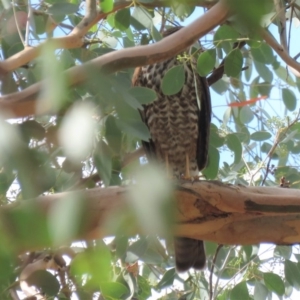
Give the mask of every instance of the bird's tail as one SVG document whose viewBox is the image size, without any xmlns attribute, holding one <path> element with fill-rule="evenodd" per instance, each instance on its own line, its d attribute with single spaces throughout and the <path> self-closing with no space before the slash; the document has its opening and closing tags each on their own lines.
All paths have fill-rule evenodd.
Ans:
<svg viewBox="0 0 300 300">
<path fill-rule="evenodd" d="M 175 238 L 174 245 L 175 252 L 176 268 L 178 272 L 184 272 L 191 268 L 199 270 L 204 268 L 206 261 L 206 257 L 205 252 L 204 245 L 203 241 L 187 238 Z"/>
</svg>

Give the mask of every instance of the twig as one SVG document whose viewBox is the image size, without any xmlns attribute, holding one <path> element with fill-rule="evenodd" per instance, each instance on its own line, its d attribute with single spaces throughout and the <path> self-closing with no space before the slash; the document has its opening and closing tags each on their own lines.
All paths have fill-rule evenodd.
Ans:
<svg viewBox="0 0 300 300">
<path fill-rule="evenodd" d="M 262 181 L 261 186 L 263 186 L 264 185 L 269 172 L 268 171 L 270 167 L 271 159 L 272 161 L 272 156 L 278 145 L 281 142 L 282 138 L 285 134 L 299 119 L 300 113 L 300 109 L 296 117 L 293 122 L 286 127 L 282 132 L 278 131 L 276 135 L 274 144 L 273 145 L 267 155 L 263 163 L 263 165 L 268 158 L 267 168 L 266 166 L 266 172 L 263 180 Z"/>
<path fill-rule="evenodd" d="M 25 42 L 24 46 L 26 47 L 29 46 L 29 42 L 30 28 L 30 21 L 32 20 L 33 14 L 31 4 L 31 0 L 28 0 L 28 13 L 26 25 Z"/>
<path fill-rule="evenodd" d="M 220 269 L 219 273 L 217 277 L 217 279 L 214 290 L 213 295 L 215 295 L 217 291 L 218 284 L 219 282 L 220 276 L 224 270 L 230 257 L 232 250 L 237 246 L 235 246 L 231 248 L 228 253 L 225 259 L 221 268 Z"/>
<path fill-rule="evenodd" d="M 13 7 L 13 12 L 16 25 L 17 30 L 21 41 L 22 41 L 23 46 L 25 46 L 25 42 L 19 26 L 18 18 L 17 17 L 15 7 L 15 1 L 13 0 L 12 3 L 13 1 L 12 9 Z"/>
<path fill-rule="evenodd" d="M 219 244 L 216 250 L 215 254 L 213 258 L 212 264 L 210 272 L 209 282 L 210 288 L 210 300 L 213 300 L 213 294 L 212 279 L 215 265 L 218 254 L 220 250 L 223 246 L 223 244 Z"/>
<path fill-rule="evenodd" d="M 20 300 L 20 299 L 15 289 L 11 289 L 9 290 L 10 296 L 11 296 L 13 300 Z"/>
</svg>

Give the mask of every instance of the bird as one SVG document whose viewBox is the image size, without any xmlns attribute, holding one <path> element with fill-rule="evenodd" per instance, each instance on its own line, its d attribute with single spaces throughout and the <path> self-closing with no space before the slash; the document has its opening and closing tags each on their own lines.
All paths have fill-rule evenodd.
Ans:
<svg viewBox="0 0 300 300">
<path fill-rule="evenodd" d="M 143 147 L 150 163 L 154 159 L 165 164 L 167 170 L 167 174 L 174 178 L 199 178 L 199 172 L 207 166 L 211 115 L 211 101 L 209 89 L 206 78 L 199 75 L 196 69 L 196 59 L 192 56 L 188 59 L 180 59 L 180 55 L 184 53 L 188 54 L 190 49 L 188 48 L 180 54 L 160 62 L 136 68 L 134 72 L 132 81 L 134 86 L 146 87 L 155 91 L 157 96 L 155 100 L 151 103 L 143 106 L 143 110 L 140 111 L 143 122 L 147 125 L 151 138 L 149 141 L 142 141 Z M 205 249 L 203 241 L 184 237 L 175 237 L 174 242 L 175 264 L 178 272 L 184 272 L 192 268 L 199 270 L 204 268 L 206 263 Z M 164 95 L 161 87 L 162 81 L 166 73 L 174 66 L 184 65 L 185 81 L 182 88 L 178 93 L 171 95 Z M 182 28 L 178 26 L 167 29 L 162 34 L 163 38 L 173 34 Z"/>
</svg>

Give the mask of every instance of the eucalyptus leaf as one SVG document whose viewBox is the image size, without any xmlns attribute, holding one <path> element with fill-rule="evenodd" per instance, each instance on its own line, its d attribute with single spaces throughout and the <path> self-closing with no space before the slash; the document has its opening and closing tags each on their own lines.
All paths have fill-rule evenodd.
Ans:
<svg viewBox="0 0 300 300">
<path fill-rule="evenodd" d="M 130 10 L 127 8 L 123 8 L 125 9 L 118 10 L 115 15 L 115 18 L 114 23 L 117 28 L 122 31 L 125 31 L 130 25 Z"/>
<path fill-rule="evenodd" d="M 282 296 L 284 293 L 285 289 L 284 284 L 280 276 L 276 274 L 269 272 L 265 273 L 263 273 L 264 282 L 266 286 L 270 291 L 275 292 L 278 296 Z"/>
<path fill-rule="evenodd" d="M 216 50 L 214 49 L 209 49 L 211 50 L 207 50 L 199 55 L 197 62 L 197 70 L 199 74 L 199 75 L 204 77 L 208 75 L 213 69 L 215 67 L 216 59 Z"/>
<path fill-rule="evenodd" d="M 165 95 L 170 95 L 177 94 L 182 88 L 184 84 L 185 80 L 185 72 L 184 67 L 183 65 L 179 65 L 173 67 L 167 71 L 162 81 L 161 87 L 162 91 Z"/>
<path fill-rule="evenodd" d="M 232 50 L 225 59 L 224 68 L 225 72 L 227 75 L 228 76 L 232 76 L 234 77 L 238 75 L 241 71 L 243 64 L 243 57 L 241 51 L 238 49 L 234 49 L 236 50 Z"/>
<path fill-rule="evenodd" d="M 226 143 L 229 149 L 233 151 L 235 155 L 234 156 L 234 163 L 236 164 L 240 162 L 242 154 L 242 148 L 241 143 L 238 138 L 235 134 L 228 134 L 226 137 Z"/>
<path fill-rule="evenodd" d="M 272 135 L 269 132 L 265 131 L 258 131 L 251 134 L 250 138 L 253 140 L 257 141 L 261 141 L 265 140 L 270 139 Z"/>
<path fill-rule="evenodd" d="M 289 89 L 283 88 L 282 91 L 282 98 L 284 103 L 286 107 L 289 111 L 294 111 L 296 107 L 297 101 L 296 97 L 293 91 Z"/>
</svg>

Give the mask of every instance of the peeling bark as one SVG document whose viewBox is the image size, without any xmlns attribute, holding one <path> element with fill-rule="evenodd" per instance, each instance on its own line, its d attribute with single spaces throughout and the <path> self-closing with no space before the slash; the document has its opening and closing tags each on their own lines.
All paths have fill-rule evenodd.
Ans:
<svg viewBox="0 0 300 300">
<path fill-rule="evenodd" d="M 214 181 L 203 181 L 191 183 L 185 183 L 177 187 L 175 192 L 176 216 L 175 235 L 182 236 L 225 244 L 254 244 L 262 242 L 269 242 L 282 245 L 300 243 L 300 191 L 295 189 L 285 189 L 277 187 L 255 187 L 235 186 Z M 128 213 L 133 213 L 128 200 L 128 187 L 110 187 L 61 193 L 52 195 L 42 196 L 35 199 L 17 202 L 0 208 L 1 227 L 14 245 L 21 251 L 30 250 L 50 245 L 41 243 L 33 244 L 28 247 L 28 241 L 22 241 L 13 217 L 17 211 L 22 212 L 32 209 L 38 210 L 46 221 L 54 206 L 68 199 L 74 201 L 74 205 L 82 205 L 83 216 L 80 220 L 81 225 L 78 233 L 70 238 L 74 240 L 85 239 L 97 239 L 116 234 L 114 226 L 109 226 L 118 222 L 118 220 Z M 146 234 L 138 224 L 130 224 L 129 228 L 124 225 L 122 234 Z M 27 228 L 33 236 L 38 232 L 37 224 L 31 224 L 29 219 Z"/>
</svg>

